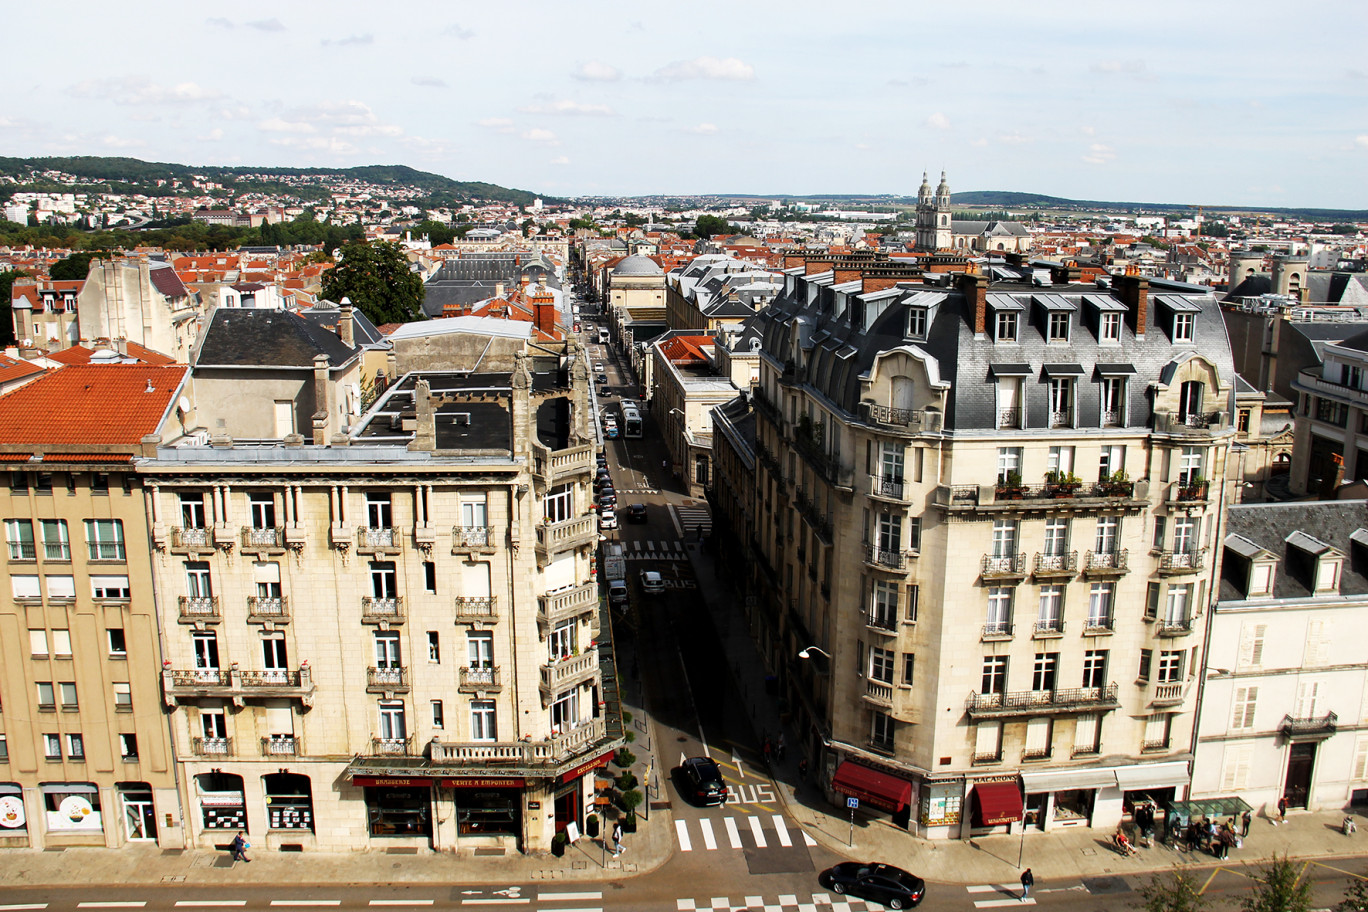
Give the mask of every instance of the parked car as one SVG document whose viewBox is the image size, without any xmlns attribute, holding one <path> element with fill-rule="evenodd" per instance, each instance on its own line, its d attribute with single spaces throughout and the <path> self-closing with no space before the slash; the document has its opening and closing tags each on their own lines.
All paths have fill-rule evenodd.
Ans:
<svg viewBox="0 0 1368 912">
<path fill-rule="evenodd" d="M 593 371 L 598 374 L 604 373 L 606 369 L 604 363 L 600 362 L 595 362 L 593 365 Z"/>
<path fill-rule="evenodd" d="M 659 593 L 664 591 L 666 587 L 663 579 L 660 573 L 656 571 L 644 570 L 641 574 L 641 587 L 644 592 L 650 594 Z"/>
<path fill-rule="evenodd" d="M 619 436 L 619 430 L 616 424 L 613 423 L 605 425 L 604 436 L 609 439 L 617 439 Z"/>
<path fill-rule="evenodd" d="M 605 507 L 599 511 L 599 527 L 600 531 L 607 530 L 614 530 L 618 528 L 618 522 L 615 511 L 611 508 Z"/>
<path fill-rule="evenodd" d="M 722 777 L 720 769 L 715 761 L 707 757 L 693 757 L 685 759 L 679 768 L 675 771 L 676 785 L 683 797 L 692 803 L 705 806 L 723 805 L 728 798 L 729 791 Z"/>
<path fill-rule="evenodd" d="M 645 504 L 639 503 L 629 504 L 625 512 L 627 521 L 631 523 L 643 523 L 647 522 L 648 518 L 647 508 Z"/>
<path fill-rule="evenodd" d="M 598 469 L 605 470 L 607 469 L 608 462 L 605 454 L 600 453 L 596 455 L 596 464 Z"/>
<path fill-rule="evenodd" d="M 626 607 L 628 603 L 628 589 L 625 580 L 613 580 L 608 583 L 608 597 L 610 605 L 616 607 Z"/>
<path fill-rule="evenodd" d="M 606 385 L 609 382 L 606 373 L 598 373 L 596 376 L 597 383 Z"/>
<path fill-rule="evenodd" d="M 610 486 L 606 486 L 600 490 L 598 497 L 598 503 L 601 508 L 615 506 L 617 502 L 615 489 Z"/>
<path fill-rule="evenodd" d="M 611 485 L 611 476 L 609 471 L 606 467 L 598 469 L 595 479 L 595 488 L 601 487 L 605 484 Z"/>
<path fill-rule="evenodd" d="M 879 863 L 843 862 L 823 872 L 818 879 L 822 886 L 838 894 L 848 894 L 879 903 L 891 909 L 897 910 L 915 907 L 921 903 L 925 893 L 925 883 L 923 879 L 897 867 Z"/>
</svg>

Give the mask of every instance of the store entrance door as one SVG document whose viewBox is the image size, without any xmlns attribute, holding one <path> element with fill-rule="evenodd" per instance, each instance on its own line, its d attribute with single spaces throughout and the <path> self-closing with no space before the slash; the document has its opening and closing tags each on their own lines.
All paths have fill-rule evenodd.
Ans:
<svg viewBox="0 0 1368 912">
<path fill-rule="evenodd" d="M 157 837 L 156 818 L 153 797 L 150 791 L 128 791 L 121 794 L 126 837 L 130 841 L 155 841 Z"/>
<path fill-rule="evenodd" d="M 583 822 L 580 817 L 581 805 L 581 798 L 578 780 L 574 788 L 556 797 L 554 803 L 555 824 L 554 832 L 563 832 L 571 821 L 583 828 Z"/>
<path fill-rule="evenodd" d="M 1290 807 L 1307 808 L 1317 744 L 1313 742 L 1306 743 L 1293 743 L 1290 748 L 1283 795 Z"/>
</svg>

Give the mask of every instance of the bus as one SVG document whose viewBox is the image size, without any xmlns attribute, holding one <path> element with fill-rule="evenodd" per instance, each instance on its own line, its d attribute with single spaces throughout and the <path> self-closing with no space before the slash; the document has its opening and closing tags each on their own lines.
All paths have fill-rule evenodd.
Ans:
<svg viewBox="0 0 1368 912">
<path fill-rule="evenodd" d="M 623 417 L 623 437 L 628 438 L 639 438 L 643 437 L 641 416 L 636 404 L 630 401 L 625 400 L 620 403 Z"/>
</svg>

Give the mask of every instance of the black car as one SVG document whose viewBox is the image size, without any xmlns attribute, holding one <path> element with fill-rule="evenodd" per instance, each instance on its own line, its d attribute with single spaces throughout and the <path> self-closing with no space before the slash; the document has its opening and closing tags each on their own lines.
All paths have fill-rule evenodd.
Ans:
<svg viewBox="0 0 1368 912">
<path fill-rule="evenodd" d="M 633 523 L 646 523 L 648 518 L 646 505 L 641 503 L 635 503 L 628 506 L 625 512 L 627 521 Z"/>
<path fill-rule="evenodd" d="M 617 499 L 615 489 L 610 485 L 606 485 L 600 491 L 598 497 L 598 504 L 601 506 L 609 506 L 616 505 Z"/>
<path fill-rule="evenodd" d="M 878 863 L 843 862 L 819 874 L 819 884 L 838 894 L 849 894 L 873 901 L 895 910 L 910 908 L 920 905 L 925 893 L 925 883 L 923 879 L 894 866 Z"/>
<path fill-rule="evenodd" d="M 600 454 L 596 456 L 596 465 L 599 470 L 606 470 L 608 466 L 607 459 L 605 455 Z"/>
<path fill-rule="evenodd" d="M 609 383 L 608 379 L 605 373 L 599 373 L 596 377 L 597 383 L 605 385 Z"/>
<path fill-rule="evenodd" d="M 693 757 L 685 760 L 676 771 L 677 786 L 684 797 L 693 803 L 705 806 L 720 805 L 725 803 L 729 793 L 716 762 L 709 757 Z"/>
<path fill-rule="evenodd" d="M 600 468 L 596 474 L 594 485 L 597 487 L 601 487 L 606 484 L 611 484 L 611 477 L 608 469 L 604 468 Z"/>
</svg>

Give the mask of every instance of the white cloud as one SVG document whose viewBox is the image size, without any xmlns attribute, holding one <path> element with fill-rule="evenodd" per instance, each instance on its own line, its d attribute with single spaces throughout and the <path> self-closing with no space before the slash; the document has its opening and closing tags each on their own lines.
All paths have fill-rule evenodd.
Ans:
<svg viewBox="0 0 1368 912">
<path fill-rule="evenodd" d="M 83 81 L 73 86 L 68 90 L 73 96 L 85 98 L 99 99 L 122 105 L 191 104 L 222 99 L 223 95 L 216 90 L 206 89 L 193 82 L 185 82 L 170 86 L 156 84 L 142 77 L 128 76 Z"/>
<path fill-rule="evenodd" d="M 359 152 L 358 147 L 344 140 L 334 137 L 325 137 L 313 136 L 311 137 L 285 137 L 269 140 L 272 144 L 283 147 L 299 149 L 315 152 L 327 152 L 339 155 L 350 155 Z"/>
<path fill-rule="evenodd" d="M 540 128 L 532 128 L 521 133 L 521 138 L 532 142 L 547 143 L 557 143 L 557 136 L 551 131 Z"/>
<path fill-rule="evenodd" d="M 101 144 L 107 148 L 120 149 L 139 148 L 147 145 L 142 140 L 130 139 L 108 135 L 101 139 Z"/>
<path fill-rule="evenodd" d="M 341 46 L 364 45 L 370 45 L 374 43 L 374 36 L 370 32 L 365 34 L 353 35 L 340 39 L 323 39 L 320 43 L 324 46 Z"/>
<path fill-rule="evenodd" d="M 453 37 L 459 40 L 468 40 L 474 37 L 475 33 L 473 30 L 461 27 L 459 24 L 452 24 L 443 30 L 441 34 L 446 37 Z"/>
<path fill-rule="evenodd" d="M 204 135 L 197 137 L 200 141 L 209 142 L 215 142 L 221 140 L 224 135 L 224 131 L 220 128 L 214 128 Z"/>
<path fill-rule="evenodd" d="M 1146 61 L 1139 59 L 1129 59 L 1125 60 L 1108 60 L 1096 62 L 1089 67 L 1090 72 L 1097 74 L 1127 76 L 1148 80 L 1154 78 L 1148 71 Z"/>
<path fill-rule="evenodd" d="M 447 88 L 448 84 L 443 80 L 437 77 L 429 77 L 413 76 L 410 81 L 414 86 L 437 88 Z"/>
<path fill-rule="evenodd" d="M 1364 134 L 1356 137 L 1355 144 L 1360 147 L 1368 148 L 1368 134 Z"/>
<path fill-rule="evenodd" d="M 493 130 L 496 132 L 508 134 L 514 132 L 514 126 L 512 120 L 505 118 L 485 118 L 476 122 L 478 126 Z"/>
<path fill-rule="evenodd" d="M 928 117 L 926 121 L 926 125 L 935 129 L 944 130 L 950 128 L 950 122 L 948 117 L 942 112 L 935 112 Z"/>
<path fill-rule="evenodd" d="M 653 77 L 657 79 L 671 81 L 698 79 L 738 81 L 749 81 L 755 78 L 754 67 L 735 57 L 721 58 L 703 56 L 691 60 L 673 62 L 657 70 Z"/>
<path fill-rule="evenodd" d="M 971 141 L 969 145 L 976 147 L 984 147 L 988 146 L 989 142 L 986 138 L 978 138 Z"/>
<path fill-rule="evenodd" d="M 1099 143 L 1094 143 L 1089 146 L 1087 151 L 1082 157 L 1083 161 L 1090 164 L 1107 164 L 1116 158 L 1116 152 L 1111 146 Z"/>
<path fill-rule="evenodd" d="M 212 17 L 206 20 L 206 24 L 216 27 L 231 29 L 235 26 L 232 21 L 226 18 L 220 17 Z"/>
<path fill-rule="evenodd" d="M 297 121 L 289 121 L 276 117 L 260 122 L 257 126 L 261 131 L 275 133 L 294 133 L 299 134 L 316 133 L 317 129 L 313 124 Z"/>
<path fill-rule="evenodd" d="M 285 27 L 277 18 L 270 18 L 272 19 L 251 21 L 246 23 L 248 27 L 263 31 L 274 32 L 284 31 Z"/>
<path fill-rule="evenodd" d="M 599 60 L 592 60 L 587 63 L 581 64 L 579 69 L 569 75 L 584 82 L 616 82 L 622 78 L 622 71 Z"/>
<path fill-rule="evenodd" d="M 585 104 L 572 101 L 568 99 L 540 102 L 519 108 L 519 112 L 531 114 L 574 115 L 593 116 L 612 116 L 616 113 L 608 106 L 600 104 Z"/>
<path fill-rule="evenodd" d="M 1008 145 L 1020 145 L 1032 143 L 1033 139 L 1024 135 L 1014 131 L 1015 132 L 999 134 L 996 138 L 996 141 L 1001 144 Z"/>
<path fill-rule="evenodd" d="M 563 155 L 551 159 L 549 163 L 553 165 L 570 165 L 570 159 Z"/>
<path fill-rule="evenodd" d="M 718 133 L 719 129 L 715 124 L 704 122 L 692 127 L 685 128 L 685 132 L 703 135 L 713 135 Z"/>
<path fill-rule="evenodd" d="M 1095 133 L 1095 128 L 1091 126 L 1085 126 L 1080 127 L 1080 133 L 1086 136 L 1093 136 Z"/>
</svg>

